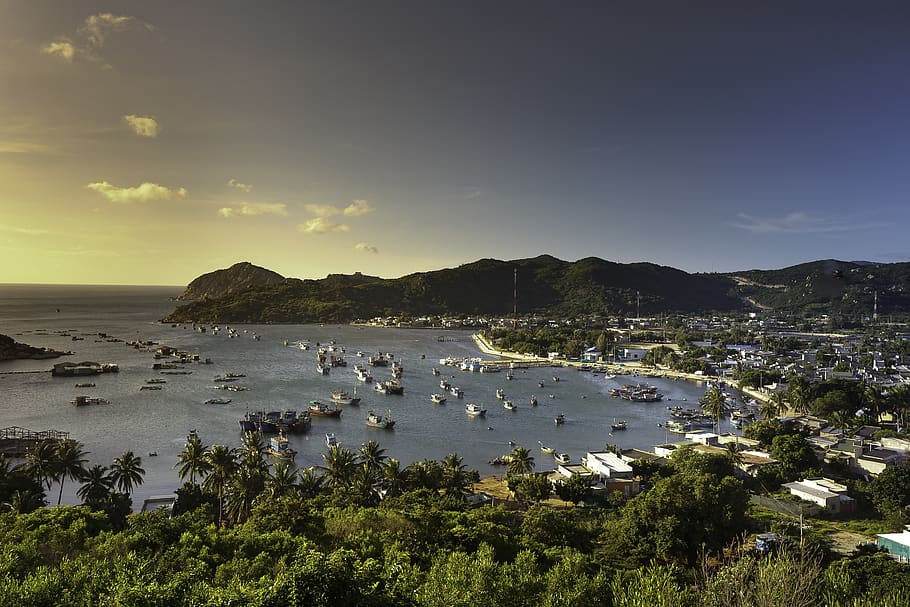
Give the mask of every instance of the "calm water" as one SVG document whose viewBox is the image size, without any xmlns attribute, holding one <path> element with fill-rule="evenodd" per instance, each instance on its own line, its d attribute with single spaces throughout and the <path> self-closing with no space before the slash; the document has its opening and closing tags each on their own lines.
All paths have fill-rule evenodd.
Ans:
<svg viewBox="0 0 910 607">
<path fill-rule="evenodd" d="M 355 390 L 364 402 L 358 407 L 347 407 L 340 419 L 314 418 L 309 434 L 290 436 L 300 466 L 321 465 L 326 432 L 334 432 L 341 444 L 356 450 L 360 444 L 373 438 L 404 465 L 423 458 L 440 459 L 453 451 L 462 456 L 466 465 L 486 474 L 501 474 L 504 470 L 487 464 L 491 458 L 511 451 L 509 440 L 532 449 L 539 470 L 552 465 L 551 457 L 539 452 L 538 441 L 579 459 L 586 451 L 601 449 L 606 443 L 647 449 L 674 436 L 657 425 L 667 419 L 666 406 L 694 404 L 705 392 L 703 384 L 648 378 L 667 397 L 663 403 L 633 403 L 608 396 L 608 390 L 629 377 L 612 380 L 571 369 L 541 368 L 516 371 L 510 382 L 504 373 L 471 373 L 439 365 L 439 358 L 479 356 L 469 332 L 306 325 L 237 325 L 238 337 L 230 338 L 223 326 L 219 335 L 156 322 L 172 310 L 181 287 L 111 287 L 0 285 L 0 332 L 30 345 L 73 351 L 74 355 L 55 360 L 0 363 L 0 427 L 21 426 L 34 430 L 53 429 L 66 431 L 84 444 L 92 463 L 107 464 L 127 448 L 142 456 L 146 482 L 133 496 L 137 508 L 147 496 L 171 493 L 180 483 L 173 467 L 190 429 L 197 429 L 204 443 L 240 446 L 239 418 L 248 410 L 304 409 L 312 398 L 326 400 L 334 389 Z M 353 370 L 358 351 L 392 353 L 404 366 L 405 396 L 383 395 L 356 381 Z M 98 339 L 99 331 L 123 340 L 149 340 L 211 358 L 213 365 L 187 365 L 190 375 L 164 375 L 152 370 L 153 353 Z M 6 374 L 2 372 L 49 369 L 56 361 L 118 362 L 121 373 L 94 376 L 95 389 L 75 388 L 79 378 L 55 378 L 48 374 Z M 316 351 L 283 346 L 285 340 L 327 343 L 331 340 L 344 347 L 348 368 L 335 368 L 325 378 L 315 372 Z M 447 404 L 436 405 L 428 401 L 442 377 L 465 390 L 464 401 L 450 395 Z M 245 393 L 214 390 L 214 376 L 227 372 L 245 373 Z M 392 432 L 368 428 L 363 424 L 368 410 L 391 411 L 397 423 Z M 74 408 L 69 401 L 80 393 L 108 399 L 111 404 Z M 472 418 L 463 413 L 466 402 L 477 402 L 488 409 L 486 418 Z M 138 390 L 153 376 L 167 379 L 161 391 Z M 495 396 L 499 387 L 519 408 L 510 413 Z M 609 434 L 613 419 L 627 420 L 629 430 Z M 232 398 L 229 405 L 206 405 L 202 402 L 211 397 Z M 389 369 L 371 368 L 376 379 L 389 378 Z M 557 427 L 552 419 L 563 412 L 567 422 Z M 63 498 L 76 503 L 72 485 Z M 529 407 L 530 395 L 538 396 L 539 406 Z M 441 377 L 432 376 L 433 367 L 441 369 Z"/>
</svg>

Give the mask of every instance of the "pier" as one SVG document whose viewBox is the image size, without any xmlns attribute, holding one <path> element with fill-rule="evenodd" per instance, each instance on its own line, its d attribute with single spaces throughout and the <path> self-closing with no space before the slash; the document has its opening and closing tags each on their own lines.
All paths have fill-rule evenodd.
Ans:
<svg viewBox="0 0 910 607">
<path fill-rule="evenodd" d="M 69 438 L 69 433 L 55 430 L 34 431 L 24 428 L 15 426 L 0 429 L 0 453 L 10 457 L 15 457 L 19 458 L 23 457 L 36 446 L 38 442 L 45 440 L 57 441 L 61 441 Z"/>
</svg>

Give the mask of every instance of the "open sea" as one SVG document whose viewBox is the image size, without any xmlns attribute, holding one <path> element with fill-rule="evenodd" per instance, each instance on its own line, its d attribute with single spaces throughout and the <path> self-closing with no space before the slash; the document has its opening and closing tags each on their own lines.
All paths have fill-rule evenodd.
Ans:
<svg viewBox="0 0 910 607">
<path fill-rule="evenodd" d="M 538 470 L 553 467 L 552 457 L 539 451 L 539 442 L 569 454 L 576 463 L 586 451 L 601 450 L 606 443 L 650 450 L 652 445 L 676 439 L 659 425 L 667 419 L 667 406 L 694 406 L 706 391 L 703 383 L 623 376 L 607 381 L 601 374 L 549 367 L 515 370 L 511 382 L 504 373 L 473 373 L 439 365 L 440 358 L 481 356 L 468 331 L 379 328 L 339 325 L 235 325 L 236 337 L 231 338 L 225 325 L 218 334 L 157 322 L 173 310 L 182 287 L 0 285 L 0 332 L 29 345 L 74 352 L 56 360 L 0 362 L 0 428 L 19 426 L 33 430 L 64 430 L 85 446 L 90 462 L 107 465 L 127 448 L 142 457 L 146 480 L 132 495 L 135 510 L 150 496 L 171 494 L 180 484 L 174 466 L 189 431 L 196 428 L 204 444 L 240 445 L 239 419 L 248 411 L 293 409 L 304 410 L 312 399 L 328 400 L 332 390 L 358 391 L 362 404 L 346 407 L 340 418 L 314 418 L 309 433 L 289 436 L 299 466 L 322 465 L 326 432 L 333 432 L 341 445 L 355 450 L 372 438 L 404 465 L 426 458 L 439 459 L 455 451 L 482 475 L 503 474 L 505 469 L 488 464 L 492 458 L 511 452 L 511 442 L 531 449 Z M 367 361 L 356 354 L 391 353 L 404 367 L 404 396 L 384 395 L 355 380 L 353 366 Z M 126 341 L 149 341 L 198 354 L 213 364 L 186 364 L 187 375 L 166 375 L 152 368 L 155 353 L 126 345 Z M 10 373 L 25 371 L 49 371 L 55 362 L 117 362 L 121 371 L 84 378 L 53 377 L 50 373 Z M 664 402 L 636 403 L 609 396 L 609 388 L 640 381 L 658 386 Z M 316 342 L 326 345 L 333 341 L 343 352 L 349 367 L 334 367 L 327 377 L 316 374 Z M 397 421 L 393 430 L 371 429 L 363 423 L 369 410 L 385 413 L 389 410 Z M 214 390 L 216 376 L 229 372 L 242 373 L 245 392 Z M 432 404 L 428 395 L 440 391 L 440 378 L 464 389 L 464 400 L 448 395 L 447 404 Z M 81 394 L 105 398 L 110 404 L 75 407 L 69 401 Z M 473 401 L 487 408 L 486 418 L 466 416 L 464 406 Z M 64 502 L 78 503 L 75 493 L 78 483 L 65 483 Z M 161 391 L 139 389 L 151 378 L 167 379 Z M 519 408 L 508 412 L 496 397 L 497 387 Z M 390 378 L 389 368 L 369 367 L 377 380 Z M 626 420 L 629 429 L 610 434 L 613 420 Z M 228 405 L 205 405 L 204 400 L 216 397 L 232 398 Z M 314 346 L 306 352 L 292 344 L 307 340 Z M 95 388 L 75 388 L 82 381 L 95 382 Z M 555 425 L 554 416 L 564 414 L 565 424 Z M 537 395 L 539 406 L 529 406 L 530 395 Z M 122 342 L 100 339 L 99 332 Z"/>
</svg>

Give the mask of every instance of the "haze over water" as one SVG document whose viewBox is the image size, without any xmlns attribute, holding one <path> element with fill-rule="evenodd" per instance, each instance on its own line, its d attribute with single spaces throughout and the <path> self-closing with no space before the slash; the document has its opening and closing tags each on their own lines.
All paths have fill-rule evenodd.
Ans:
<svg viewBox="0 0 910 607">
<path fill-rule="evenodd" d="M 173 326 L 156 322 L 173 310 L 180 287 L 115 287 L 4 285 L 0 287 L 0 332 L 30 345 L 73 351 L 74 355 L 53 360 L 0 362 L 0 427 L 20 426 L 33 430 L 57 429 L 84 443 L 90 462 L 107 465 L 127 448 L 142 456 L 146 482 L 133 495 L 136 509 L 146 497 L 171 493 L 181 484 L 173 467 L 190 429 L 197 429 L 204 443 L 240 446 L 239 418 L 248 410 L 305 409 L 311 399 L 327 400 L 333 390 L 345 389 L 364 398 L 360 407 L 346 407 L 340 419 L 314 418 L 309 433 L 289 436 L 300 466 L 322 465 L 326 432 L 334 432 L 342 445 L 357 451 L 363 442 L 373 439 L 404 465 L 423 458 L 439 459 L 454 451 L 483 475 L 504 473 L 487 461 L 512 450 L 509 441 L 530 448 L 539 471 L 553 467 L 552 457 L 540 452 L 538 441 L 570 455 L 575 462 L 587 451 L 603 449 L 605 443 L 647 449 L 675 436 L 657 425 L 667 418 L 667 405 L 693 406 L 704 393 L 704 385 L 680 381 L 623 377 L 612 380 L 571 369 L 549 367 L 516 371 L 510 382 L 504 373 L 471 373 L 439 365 L 439 358 L 480 356 L 469 331 L 418 330 L 331 325 L 235 325 L 239 336 L 232 339 L 224 329 L 217 335 L 195 332 L 190 325 Z M 405 396 L 383 395 L 356 381 L 352 367 L 367 360 L 357 354 L 390 353 L 404 365 Z M 151 369 L 155 354 L 126 346 L 125 341 L 149 340 L 211 358 L 213 365 L 187 364 L 190 375 L 163 375 Z M 55 378 L 50 373 L 10 374 L 6 372 L 47 369 L 61 361 L 117 362 L 121 372 L 89 378 Z M 666 398 L 661 403 L 633 403 L 608 396 L 610 387 L 641 380 L 657 385 Z M 315 373 L 316 344 L 333 341 L 344 350 L 348 368 L 334 368 L 326 378 Z M 390 411 L 398 423 L 391 432 L 365 427 L 364 420 L 369 410 Z M 247 375 L 237 383 L 250 387 L 244 392 L 215 391 L 213 378 L 228 371 Z M 440 391 L 439 379 L 446 379 L 466 392 L 463 401 L 450 395 L 446 405 L 434 405 L 428 395 Z M 74 408 L 69 402 L 79 393 L 106 398 L 110 404 Z M 467 402 L 476 402 L 488 408 L 487 418 L 471 418 L 463 411 Z M 516 412 L 506 411 L 494 393 L 500 387 L 519 406 Z M 139 391 L 148 379 L 159 377 L 168 380 L 161 391 Z M 77 504 L 76 483 L 66 483 L 64 501 Z M 625 419 L 630 429 L 610 435 L 613 419 Z M 232 398 L 230 405 L 205 405 L 204 400 L 215 397 Z M 309 340 L 315 346 L 307 351 L 283 343 Z M 390 378 L 389 369 L 371 368 L 376 379 Z M 98 332 L 120 339 L 125 343 L 98 340 Z M 76 389 L 79 381 L 94 381 L 96 388 Z M 558 427 L 553 420 L 561 412 L 567 423 Z M 539 407 L 528 406 L 531 394 L 538 396 Z M 432 376 L 434 366 L 442 376 Z"/>
</svg>

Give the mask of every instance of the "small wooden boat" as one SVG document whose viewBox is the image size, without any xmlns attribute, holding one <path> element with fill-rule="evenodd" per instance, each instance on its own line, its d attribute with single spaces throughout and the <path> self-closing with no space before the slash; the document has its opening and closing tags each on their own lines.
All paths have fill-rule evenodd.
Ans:
<svg viewBox="0 0 910 607">
<path fill-rule="evenodd" d="M 555 448 L 543 444 L 542 442 L 538 441 L 540 448 L 541 452 L 552 455 L 555 454 Z"/>
<path fill-rule="evenodd" d="M 327 405 L 318 400 L 314 400 L 310 402 L 308 409 L 309 414 L 313 416 L 338 417 L 342 414 L 342 409 L 338 407 L 331 408 Z"/>
<path fill-rule="evenodd" d="M 392 429 L 396 422 L 392 419 L 390 410 L 387 415 L 376 414 L 372 411 L 369 411 L 365 424 L 369 427 L 384 429 Z"/>
</svg>

